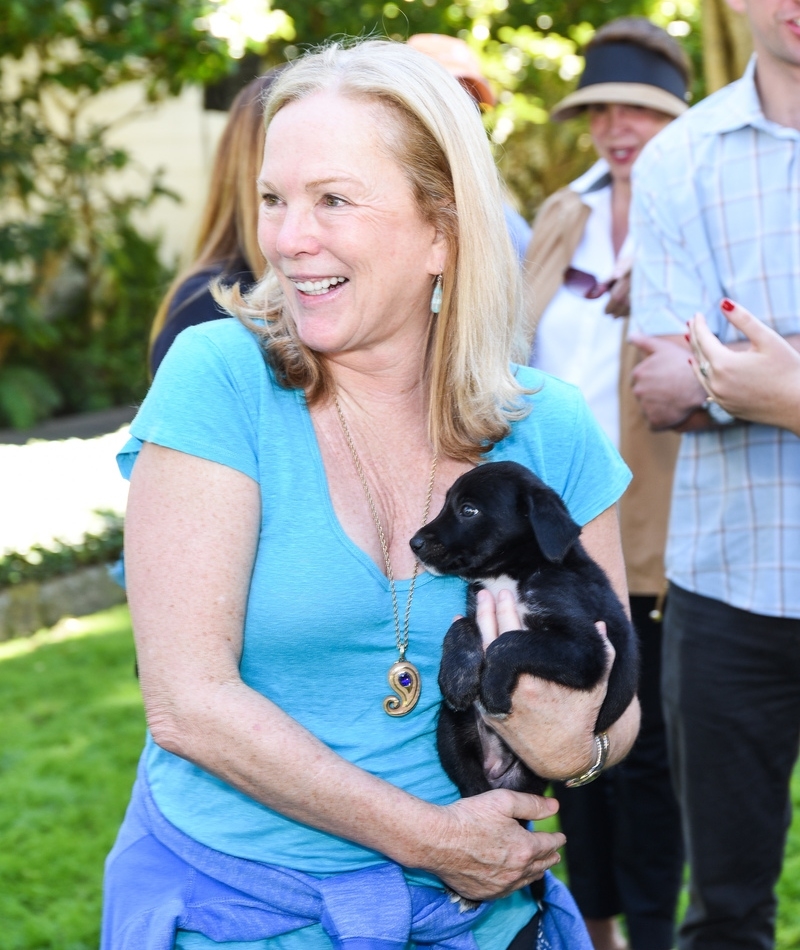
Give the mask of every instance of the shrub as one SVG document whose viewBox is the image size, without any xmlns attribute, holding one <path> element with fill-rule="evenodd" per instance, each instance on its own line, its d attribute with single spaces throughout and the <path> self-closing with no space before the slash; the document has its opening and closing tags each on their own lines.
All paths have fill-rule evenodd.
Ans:
<svg viewBox="0 0 800 950">
<path fill-rule="evenodd" d="M 24 553 L 10 553 L 0 557 L 0 591 L 9 587 L 32 581 L 40 582 L 54 577 L 71 573 L 80 568 L 115 561 L 121 556 L 123 548 L 123 519 L 114 512 L 101 512 L 107 525 L 99 534 L 85 533 L 81 542 L 72 545 L 58 540 L 51 549 L 37 544 Z"/>
</svg>

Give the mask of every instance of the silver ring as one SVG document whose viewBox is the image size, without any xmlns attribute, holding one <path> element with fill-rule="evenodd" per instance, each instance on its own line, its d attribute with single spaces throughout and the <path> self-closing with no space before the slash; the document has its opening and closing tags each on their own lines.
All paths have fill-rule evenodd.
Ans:
<svg viewBox="0 0 800 950">
<path fill-rule="evenodd" d="M 706 361 L 700 363 L 699 367 L 699 371 L 701 375 L 705 378 L 709 378 L 709 370 L 710 364 Z"/>
</svg>

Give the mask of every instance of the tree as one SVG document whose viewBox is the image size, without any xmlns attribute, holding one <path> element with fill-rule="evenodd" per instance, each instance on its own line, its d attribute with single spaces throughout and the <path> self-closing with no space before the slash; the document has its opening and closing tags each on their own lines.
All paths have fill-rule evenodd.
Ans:
<svg viewBox="0 0 800 950">
<path fill-rule="evenodd" d="M 0 336 L 0 424 L 24 427 L 53 412 L 83 411 L 140 399 L 146 388 L 146 342 L 149 324 L 169 276 L 157 253 L 157 242 L 138 233 L 132 222 L 134 213 L 165 193 L 157 176 L 144 175 L 138 192 L 121 194 L 113 188 L 115 173 L 131 164 L 128 155 L 107 145 L 109 129 L 86 118 L 93 96 L 126 82 L 140 80 L 147 103 L 178 93 L 186 82 L 209 84 L 235 72 L 237 61 L 250 52 L 268 67 L 336 35 L 386 35 L 402 40 L 415 31 L 461 35 L 475 50 L 501 97 L 485 118 L 502 172 L 524 215 L 530 219 L 545 196 L 579 174 L 593 159 L 589 135 L 579 122 L 554 125 L 547 120 L 550 107 L 572 89 L 582 66 L 580 49 L 600 24 L 625 14 L 646 14 L 682 38 L 699 65 L 699 0 L 295 0 L 205 0 L 0 0 Z M 696 93 L 703 90 L 699 69 Z"/>
<path fill-rule="evenodd" d="M 5 0 L 0 28 L 0 306 L 0 425 L 28 426 L 52 412 L 95 409 L 141 398 L 147 386 L 145 353 L 148 326 L 169 274 L 157 256 L 157 242 L 140 235 L 132 223 L 132 214 L 164 193 L 157 176 L 143 174 L 138 194 L 119 195 L 113 188 L 114 174 L 130 163 L 127 154 L 106 144 L 108 128 L 86 118 L 91 98 L 126 81 L 141 80 L 147 102 L 178 92 L 185 83 L 212 80 L 232 67 L 225 44 L 198 28 L 195 21 L 209 8 L 205 0 L 138 0 L 114 3 L 94 0 Z"/>
<path fill-rule="evenodd" d="M 556 126 L 548 121 L 548 110 L 573 88 L 583 65 L 580 50 L 599 25 L 623 15 L 646 15 L 683 39 L 697 70 L 696 98 L 703 93 L 698 0 L 470 0 L 316 0 L 273 0 L 291 18 L 297 39 L 289 43 L 271 45 L 268 55 L 273 63 L 336 35 L 386 35 L 402 40 L 417 32 L 435 32 L 461 36 L 468 41 L 481 58 L 486 74 L 501 92 L 499 106 L 486 116 L 487 128 L 496 147 L 498 163 L 522 213 L 530 220 L 543 199 L 587 168 L 594 158 L 586 127 L 578 121 Z"/>
<path fill-rule="evenodd" d="M 704 76 L 708 93 L 712 92 L 739 78 L 742 74 L 752 51 L 752 42 L 747 21 L 743 15 L 734 12 L 724 0 L 704 0 L 702 9 L 703 53 Z"/>
</svg>

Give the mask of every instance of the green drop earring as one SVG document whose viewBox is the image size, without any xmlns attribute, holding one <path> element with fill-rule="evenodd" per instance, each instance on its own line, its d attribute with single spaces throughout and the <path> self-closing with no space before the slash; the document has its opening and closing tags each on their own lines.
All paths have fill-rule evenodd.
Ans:
<svg viewBox="0 0 800 950">
<path fill-rule="evenodd" d="M 430 309 L 432 313 L 437 314 L 441 311 L 442 301 L 442 275 L 438 274 L 435 279 L 434 288 L 432 293 Z"/>
</svg>

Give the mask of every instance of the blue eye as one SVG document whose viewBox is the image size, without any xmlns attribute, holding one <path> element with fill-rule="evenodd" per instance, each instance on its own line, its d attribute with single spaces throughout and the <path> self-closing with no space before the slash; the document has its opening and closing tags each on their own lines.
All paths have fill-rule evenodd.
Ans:
<svg viewBox="0 0 800 950">
<path fill-rule="evenodd" d="M 459 510 L 459 513 L 462 517 L 467 518 L 471 518 L 479 514 L 479 510 L 470 503 L 463 503 Z"/>
</svg>

